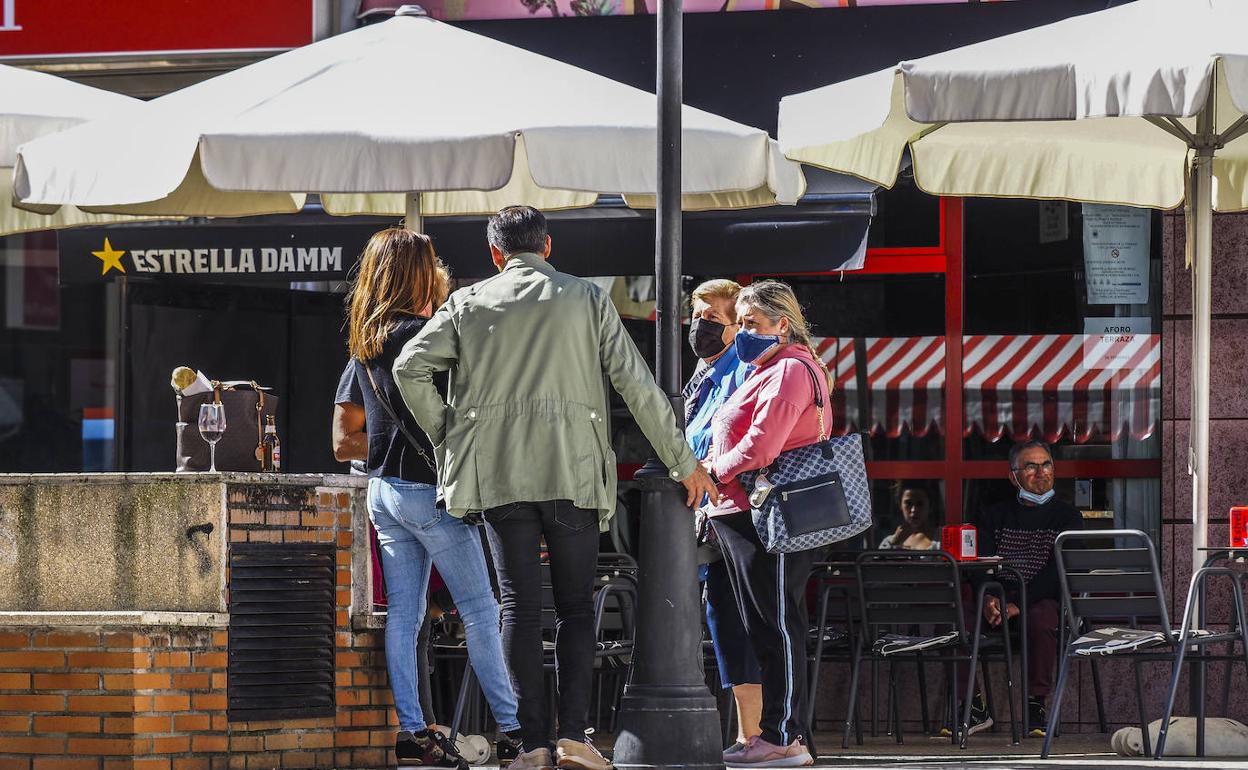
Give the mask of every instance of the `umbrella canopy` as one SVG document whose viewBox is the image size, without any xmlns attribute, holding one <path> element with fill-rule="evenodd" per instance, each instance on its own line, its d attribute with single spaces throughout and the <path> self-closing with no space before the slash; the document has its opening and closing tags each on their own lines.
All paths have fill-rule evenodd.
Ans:
<svg viewBox="0 0 1248 770">
<path fill-rule="evenodd" d="M 788 157 L 892 186 L 908 149 L 919 188 L 937 195 L 1050 198 L 1162 208 L 1186 207 L 1188 256 L 1193 272 L 1192 412 L 1189 472 L 1193 475 L 1193 564 L 1201 566 L 1207 541 L 1212 211 L 1248 211 L 1248 4 L 1238 0 L 1140 0 L 1129 4 L 897 65 L 893 68 L 785 98 L 780 106 L 779 140 Z"/>
<path fill-rule="evenodd" d="M 509 203 L 527 203 L 547 210 L 591 206 L 600 192 L 651 197 L 658 188 L 655 136 L 657 107 L 654 95 L 589 72 L 422 16 L 399 16 L 256 63 L 155 100 L 127 119 L 98 121 L 21 147 L 15 179 L 17 196 L 36 207 L 75 204 L 97 211 L 224 216 L 295 211 L 303 205 L 303 193 L 320 193 L 324 208 L 334 214 L 402 214 L 408 193 L 422 193 L 420 204 L 425 215 L 490 213 Z M 684 107 L 682 187 L 690 208 L 728 208 L 795 202 L 804 188 L 799 166 L 784 159 L 765 132 L 696 109 Z"/>
<path fill-rule="evenodd" d="M 1219 211 L 1248 211 L 1248 140 L 1235 142 L 1248 128 L 1242 119 L 1248 108 L 1248 4 L 1231 0 L 1143 0 L 900 64 L 892 68 L 782 99 L 778 137 L 787 157 L 893 186 L 907 148 L 913 157 L 915 181 L 922 190 L 939 195 L 1068 199 L 1169 209 L 1182 205 L 1196 116 L 1211 99 L 1224 147 L 1218 149 L 1213 171 L 1219 182 L 1214 207 Z"/>
<path fill-rule="evenodd" d="M 87 214 L 71 206 L 61 209 L 50 216 L 32 213 L 12 206 L 12 171 L 20 145 L 35 138 L 59 132 L 93 119 L 120 115 L 142 103 L 136 99 L 86 86 L 55 76 L 0 64 L 0 236 L 30 231 L 109 222 L 118 218 Z"/>
</svg>

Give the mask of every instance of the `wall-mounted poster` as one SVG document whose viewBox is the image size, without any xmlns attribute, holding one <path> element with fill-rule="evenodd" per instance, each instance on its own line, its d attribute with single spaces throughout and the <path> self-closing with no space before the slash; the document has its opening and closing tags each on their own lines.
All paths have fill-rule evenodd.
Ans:
<svg viewBox="0 0 1248 770">
<path fill-rule="evenodd" d="M 1149 299 L 1149 269 L 1151 226 L 1151 210 L 1124 206 L 1083 204 L 1083 241 L 1088 305 L 1148 304 Z"/>
</svg>

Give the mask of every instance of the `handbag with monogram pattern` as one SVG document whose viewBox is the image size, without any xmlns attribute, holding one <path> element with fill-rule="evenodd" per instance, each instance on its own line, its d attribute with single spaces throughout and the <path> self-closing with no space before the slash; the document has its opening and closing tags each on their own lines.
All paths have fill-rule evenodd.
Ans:
<svg viewBox="0 0 1248 770">
<path fill-rule="evenodd" d="M 819 442 L 782 452 L 767 468 L 740 473 L 740 481 L 749 494 L 754 527 L 768 553 L 788 553 L 813 549 L 850 539 L 871 526 L 871 501 L 861 436 L 857 434 L 825 439 L 824 402 L 812 366 L 803 362 L 812 379 L 819 422 Z"/>
</svg>

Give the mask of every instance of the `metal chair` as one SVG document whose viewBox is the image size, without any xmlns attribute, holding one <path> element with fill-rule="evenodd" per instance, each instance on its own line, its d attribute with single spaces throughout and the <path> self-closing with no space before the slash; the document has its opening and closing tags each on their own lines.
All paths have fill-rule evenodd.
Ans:
<svg viewBox="0 0 1248 770">
<path fill-rule="evenodd" d="M 1139 718 L 1144 755 L 1152 754 L 1144 701 L 1140 662 L 1170 661 L 1175 665 L 1167 711 L 1172 708 L 1179 670 L 1186 647 L 1242 639 L 1242 599 L 1237 604 L 1240 632 L 1216 634 L 1190 628 L 1191 597 L 1198 583 L 1202 585 L 1206 575 L 1231 571 L 1216 567 L 1194 577 L 1183 631 L 1177 634 L 1171 627 L 1155 549 L 1148 535 L 1139 530 L 1065 531 L 1055 539 L 1054 555 L 1061 585 L 1065 648 L 1061 656 L 1057 683 L 1041 756 L 1047 758 L 1059 723 L 1064 689 L 1071 662 L 1111 656 L 1130 659 L 1134 667 Z M 1101 546 L 1108 538 L 1116 547 L 1078 547 L 1094 540 Z M 1126 624 L 1126 629 L 1116 625 L 1105 627 L 1105 623 Z M 1203 703 L 1203 686 L 1196 696 Z M 1159 735 L 1158 752 L 1164 745 Z M 1140 625 L 1156 626 L 1155 630 Z"/>
<path fill-rule="evenodd" d="M 960 578 L 956 563 L 949 554 L 937 551 L 911 552 L 892 550 L 860 553 L 855 563 L 863 625 L 855 643 L 849 700 L 842 745 L 846 749 L 856 719 L 859 676 L 863 658 L 890 663 L 889 685 L 894 734 L 898 743 L 903 743 L 896 675 L 896 661 L 903 659 L 945 664 L 949 714 L 956 714 L 955 662 L 967 662 L 969 674 L 962 713 L 951 731 L 951 741 L 965 748 L 969 732 L 971 698 L 982 646 L 984 645 L 982 607 L 985 595 L 992 593 L 1005 602 L 1005 591 L 999 583 L 983 582 L 978 589 L 975 628 L 968 632 L 964 619 Z M 885 636 L 885 629 L 916 624 L 931 625 L 935 633 L 925 636 Z M 1019 741 L 1012 673 L 1007 679 L 1010 715 L 1014 742 Z M 1001 634 L 1008 671 L 1012 671 L 1012 653 L 1008 633 Z"/>
<path fill-rule="evenodd" d="M 610 732 L 614 730 L 615 717 L 622 688 L 631 668 L 638 592 L 636 575 L 628 570 L 630 558 L 619 559 L 617 554 L 603 554 L 608 558 L 600 559 L 594 586 L 595 687 L 595 726 L 601 730 L 601 712 L 604 678 L 612 678 Z M 461 639 L 448 642 L 434 643 L 434 651 L 442 660 L 463 660 L 464 667 L 450 729 L 452 741 L 458 733 L 467 711 L 469 698 L 476 702 L 479 695 L 475 674 L 467 658 L 466 642 Z M 540 568 L 542 594 L 541 615 L 544 655 L 543 666 L 552 685 L 555 673 L 555 639 L 556 611 L 549 564 L 544 558 Z M 554 697 L 549 701 L 553 710 Z"/>
<path fill-rule="evenodd" d="M 851 662 L 856 628 L 860 622 L 857 607 L 858 592 L 852 571 L 818 566 L 811 579 L 817 586 L 817 613 L 808 644 L 808 661 L 810 677 L 806 721 L 811 730 L 815 730 L 815 706 L 817 699 L 822 662 L 844 663 Z"/>
<path fill-rule="evenodd" d="M 1248 665 L 1248 639 L 1245 623 L 1245 612 L 1241 579 L 1243 574 L 1226 567 L 1207 566 L 1198 570 L 1191 579 L 1180 631 L 1175 646 L 1174 664 L 1164 714 L 1160 724 L 1155 758 L 1162 759 L 1186 651 L 1192 646 L 1198 654 L 1197 701 L 1197 757 L 1205 754 L 1204 735 L 1206 666 L 1210 660 L 1227 659 L 1226 677 L 1229 683 L 1232 662 L 1239 657 Z M 1211 575 L 1229 578 L 1232 588 L 1231 594 L 1235 611 L 1235 625 L 1229 633 L 1215 634 L 1204 628 L 1204 606 L 1201 600 L 1206 596 L 1207 581 Z M 1227 654 L 1218 656 L 1204 655 L 1204 645 L 1219 641 L 1227 642 Z M 1241 656 L 1233 655 L 1233 644 L 1238 641 L 1241 646 Z M 1200 624 L 1194 625 L 1193 618 L 1198 606 Z"/>
</svg>

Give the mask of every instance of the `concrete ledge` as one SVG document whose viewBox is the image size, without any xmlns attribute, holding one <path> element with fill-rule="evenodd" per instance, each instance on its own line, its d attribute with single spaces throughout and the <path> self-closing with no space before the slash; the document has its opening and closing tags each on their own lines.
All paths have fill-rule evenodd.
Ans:
<svg viewBox="0 0 1248 770">
<path fill-rule="evenodd" d="M 302 474 L 280 473 L 227 472 L 219 473 L 195 472 L 183 473 L 162 472 L 158 473 L 64 473 L 0 474 L 0 485 L 11 485 L 37 483 L 45 485 L 95 483 L 100 484 L 172 483 L 195 484 L 213 483 L 304 486 L 349 488 L 363 488 L 367 486 L 367 476 L 344 474 Z"/>
<path fill-rule="evenodd" d="M 354 614 L 351 618 L 351 625 L 353 630 L 359 630 L 382 629 L 386 628 L 387 616 L 387 612 L 375 612 L 364 614 Z"/>
<path fill-rule="evenodd" d="M 169 627 L 196 628 L 224 628 L 228 626 L 229 613 L 157 611 L 40 612 L 0 611 L 0 626 L 53 627 Z"/>
</svg>

